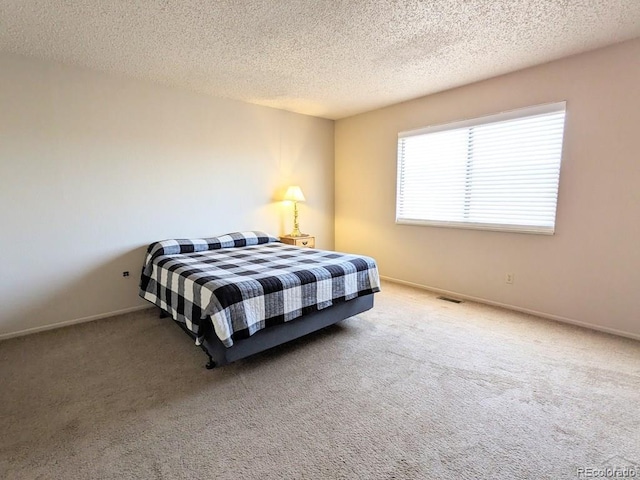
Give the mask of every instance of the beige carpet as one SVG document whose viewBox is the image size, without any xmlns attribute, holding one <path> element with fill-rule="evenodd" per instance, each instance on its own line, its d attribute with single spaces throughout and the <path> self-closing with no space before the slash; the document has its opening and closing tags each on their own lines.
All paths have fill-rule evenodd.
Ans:
<svg viewBox="0 0 640 480">
<path fill-rule="evenodd" d="M 457 305 L 438 300 L 432 294 L 386 282 L 373 310 L 297 342 L 214 371 L 204 370 L 205 356 L 174 323 L 159 319 L 152 310 L 0 342 L 0 477 L 11 479 L 282 479 L 479 479 L 546 479 L 585 478 L 578 469 L 615 467 L 640 468 L 640 343 L 469 302 Z"/>
</svg>

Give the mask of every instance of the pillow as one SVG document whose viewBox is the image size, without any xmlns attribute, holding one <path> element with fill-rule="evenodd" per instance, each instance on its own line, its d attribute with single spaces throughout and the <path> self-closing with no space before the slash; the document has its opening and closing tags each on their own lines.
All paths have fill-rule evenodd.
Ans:
<svg viewBox="0 0 640 480">
<path fill-rule="evenodd" d="M 145 274 L 150 274 L 151 270 L 151 265 L 154 259 L 159 256 L 172 254 L 189 253 L 226 248 L 232 248 L 269 243 L 278 241 L 278 239 L 262 231 L 244 231 L 242 232 L 235 232 L 209 238 L 177 239 L 164 240 L 150 244 L 147 250 L 147 256 L 144 269 Z"/>
</svg>

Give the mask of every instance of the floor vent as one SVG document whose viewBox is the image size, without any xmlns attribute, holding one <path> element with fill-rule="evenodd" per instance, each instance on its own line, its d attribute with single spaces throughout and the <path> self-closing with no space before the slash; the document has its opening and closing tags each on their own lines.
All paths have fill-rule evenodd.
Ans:
<svg viewBox="0 0 640 480">
<path fill-rule="evenodd" d="M 436 299 L 442 300 L 453 303 L 459 304 L 463 302 L 462 300 L 452 298 L 443 296 L 440 296 Z"/>
</svg>

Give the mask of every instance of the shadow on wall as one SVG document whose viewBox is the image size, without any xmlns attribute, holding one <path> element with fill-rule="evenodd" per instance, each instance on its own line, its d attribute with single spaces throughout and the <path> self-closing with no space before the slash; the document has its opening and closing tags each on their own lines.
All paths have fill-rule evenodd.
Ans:
<svg viewBox="0 0 640 480">
<path fill-rule="evenodd" d="M 61 272 L 60 276 L 45 278 L 41 277 L 38 283 L 30 285 L 30 292 L 21 299 L 13 299 L 13 307 L 5 318 L 0 318 L 0 335 L 21 332 L 27 333 L 32 329 L 51 326 L 62 326 L 66 324 L 120 313 L 149 304 L 138 296 L 140 275 L 147 247 L 146 245 L 111 258 L 105 262 L 96 265 L 93 269 L 76 272 L 69 271 Z M 123 272 L 128 272 L 128 276 L 124 276 Z"/>
</svg>

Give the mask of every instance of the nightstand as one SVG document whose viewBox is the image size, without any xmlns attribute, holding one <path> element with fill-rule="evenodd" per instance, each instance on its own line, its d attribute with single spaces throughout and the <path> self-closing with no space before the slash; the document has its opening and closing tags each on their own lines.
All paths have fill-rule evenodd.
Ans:
<svg viewBox="0 0 640 480">
<path fill-rule="evenodd" d="M 287 235 L 279 237 L 281 242 L 283 243 L 300 247 L 315 248 L 315 237 L 307 235 L 298 237 L 294 237 Z"/>
</svg>

